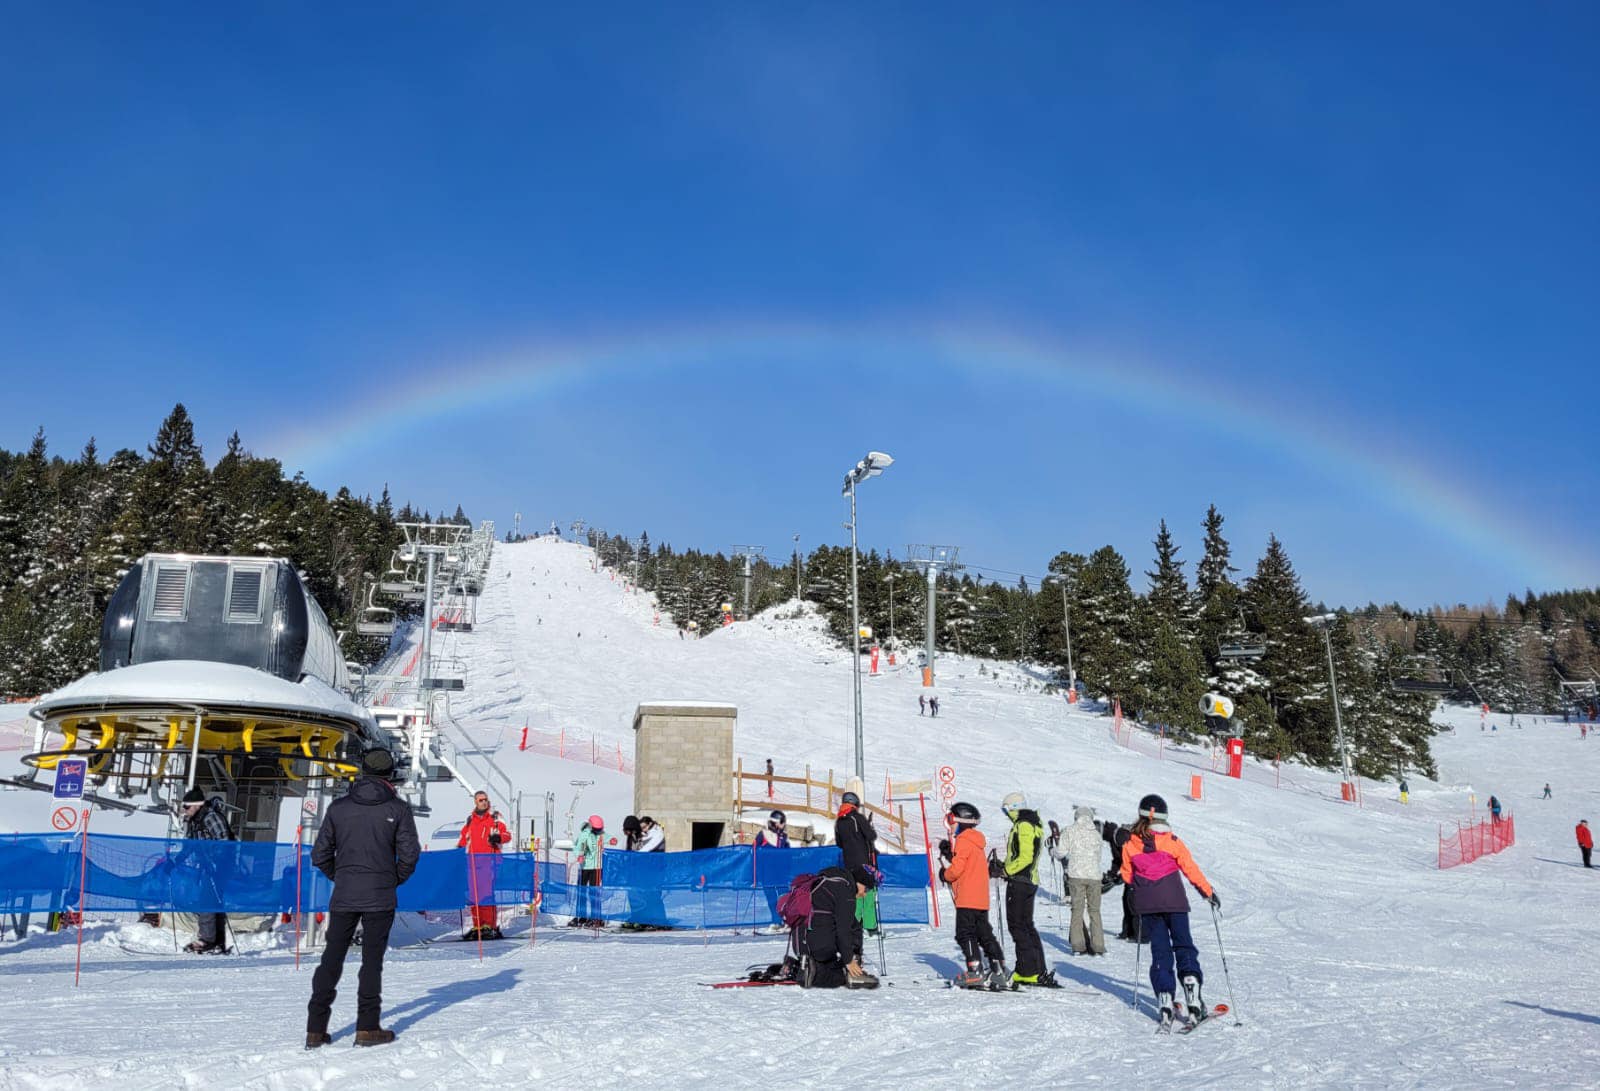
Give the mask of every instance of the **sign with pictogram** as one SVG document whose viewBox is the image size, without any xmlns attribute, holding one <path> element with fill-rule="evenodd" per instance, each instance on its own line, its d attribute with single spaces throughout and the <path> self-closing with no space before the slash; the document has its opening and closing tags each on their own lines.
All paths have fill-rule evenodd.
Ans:
<svg viewBox="0 0 1600 1091">
<path fill-rule="evenodd" d="M 86 759 L 76 759 L 62 758 L 57 765 L 53 796 L 57 799 L 82 799 L 87 769 Z"/>
<path fill-rule="evenodd" d="M 948 802 L 953 801 L 956 795 L 955 780 L 955 771 L 952 766 L 944 765 L 939 768 L 938 773 L 941 797 Z"/>
<path fill-rule="evenodd" d="M 56 830 L 65 832 L 73 829 L 77 821 L 77 810 L 71 806 L 63 806 L 55 809 L 52 815 L 52 825 Z"/>
</svg>

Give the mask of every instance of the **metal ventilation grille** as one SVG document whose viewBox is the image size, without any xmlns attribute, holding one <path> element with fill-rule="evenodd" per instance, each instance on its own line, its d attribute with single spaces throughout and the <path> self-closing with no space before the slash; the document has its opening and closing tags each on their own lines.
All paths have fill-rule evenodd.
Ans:
<svg viewBox="0 0 1600 1091">
<path fill-rule="evenodd" d="M 260 620 L 260 597 L 263 575 L 260 569 L 233 569 L 230 573 L 230 582 L 227 612 L 227 620 L 231 622 L 256 622 Z"/>
<path fill-rule="evenodd" d="M 181 619 L 185 617 L 188 580 L 188 567 L 162 566 L 157 569 L 156 582 L 150 616 L 154 618 Z"/>
</svg>

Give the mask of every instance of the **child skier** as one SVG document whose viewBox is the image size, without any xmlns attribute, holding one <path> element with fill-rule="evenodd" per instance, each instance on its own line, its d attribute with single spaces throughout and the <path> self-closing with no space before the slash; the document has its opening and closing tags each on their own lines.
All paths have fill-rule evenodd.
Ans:
<svg viewBox="0 0 1600 1091">
<path fill-rule="evenodd" d="M 1184 1018 L 1184 1011 L 1175 1000 L 1174 959 L 1184 992 L 1188 1021 L 1199 1022 L 1210 1013 L 1201 993 L 1203 975 L 1190 931 L 1188 900 L 1179 877 L 1180 871 L 1215 909 L 1221 901 L 1183 843 L 1169 830 L 1167 805 L 1160 796 L 1151 794 L 1139 801 L 1139 817 L 1124 847 L 1119 874 L 1132 891 L 1135 908 L 1151 947 L 1150 979 L 1156 995 L 1162 1030 L 1169 1030 L 1174 1018 Z"/>
<path fill-rule="evenodd" d="M 1009 973 L 1004 963 L 1004 955 L 989 921 L 989 880 L 985 837 L 976 829 L 981 816 L 975 806 L 958 801 L 951 807 L 950 818 L 956 828 L 953 841 L 942 842 L 940 848 L 945 863 L 939 874 L 940 879 L 950 885 L 956 910 L 955 934 L 966 961 L 966 970 L 954 980 L 959 987 L 1005 989 L 1010 987 Z M 990 971 L 986 976 L 981 966 L 985 955 L 990 961 Z"/>
</svg>

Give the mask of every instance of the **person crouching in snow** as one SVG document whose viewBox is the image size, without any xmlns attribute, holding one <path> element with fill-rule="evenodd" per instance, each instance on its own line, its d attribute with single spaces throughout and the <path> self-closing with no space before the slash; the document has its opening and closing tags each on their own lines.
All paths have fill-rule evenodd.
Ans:
<svg viewBox="0 0 1600 1091">
<path fill-rule="evenodd" d="M 488 794 L 479 790 L 474 796 L 474 810 L 460 832 L 458 846 L 468 849 L 468 894 L 472 901 L 471 910 L 472 924 L 461 937 L 465 942 L 476 939 L 503 939 L 503 935 L 497 925 L 497 910 L 493 900 L 497 858 L 510 834 L 497 812 L 492 811 Z"/>
<path fill-rule="evenodd" d="M 855 949 L 856 902 L 876 887 L 875 877 L 865 867 L 857 868 L 852 874 L 838 865 L 823 868 L 811 890 L 812 913 L 804 935 L 804 948 L 807 955 L 805 986 L 813 988 L 877 988 L 878 978 L 864 970 Z"/>
<path fill-rule="evenodd" d="M 981 816 L 972 804 L 957 802 L 951 807 L 950 818 L 956 828 L 954 840 L 941 842 L 940 853 L 945 862 L 939 873 L 940 879 L 950 885 L 956 912 L 955 936 L 966 962 L 966 970 L 954 979 L 958 987 L 1004 989 L 1010 988 L 1010 975 L 1004 963 L 1004 955 L 989 920 L 990 889 L 985 837 L 976 828 Z M 984 956 L 991 962 L 987 975 L 983 969 Z"/>
<path fill-rule="evenodd" d="M 1135 909 L 1151 947 L 1150 979 L 1156 995 L 1162 1026 L 1169 1027 L 1174 1018 L 1183 1018 L 1184 1012 L 1174 1000 L 1177 982 L 1181 980 L 1189 1021 L 1204 1020 L 1209 1010 L 1201 994 L 1203 975 L 1189 927 L 1189 903 L 1178 874 L 1185 876 L 1215 909 L 1221 901 L 1183 843 L 1169 830 L 1167 805 L 1159 795 L 1146 795 L 1139 803 L 1139 817 L 1124 846 L 1120 874 L 1132 891 Z M 1177 966 L 1177 981 L 1173 969 L 1174 959 Z"/>
</svg>

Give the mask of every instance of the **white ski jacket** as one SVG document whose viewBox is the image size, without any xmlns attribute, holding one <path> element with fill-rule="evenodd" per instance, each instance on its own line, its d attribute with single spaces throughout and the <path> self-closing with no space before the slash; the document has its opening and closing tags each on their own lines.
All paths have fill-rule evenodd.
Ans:
<svg viewBox="0 0 1600 1091">
<path fill-rule="evenodd" d="M 1069 879 L 1101 879 L 1104 870 L 1101 863 L 1101 854 L 1104 843 L 1093 819 L 1082 815 L 1063 831 L 1060 840 L 1060 855 L 1067 859 L 1067 875 Z"/>
</svg>

